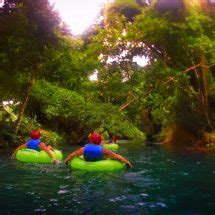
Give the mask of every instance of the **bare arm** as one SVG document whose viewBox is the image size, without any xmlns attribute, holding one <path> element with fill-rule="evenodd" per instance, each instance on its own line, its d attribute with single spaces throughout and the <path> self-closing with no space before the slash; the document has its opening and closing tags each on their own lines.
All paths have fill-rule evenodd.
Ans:
<svg viewBox="0 0 215 215">
<path fill-rule="evenodd" d="M 121 161 L 121 162 L 126 163 L 131 169 L 133 167 L 131 163 L 126 159 L 120 155 L 113 152 L 107 149 L 103 149 L 103 153 L 107 155 L 109 155 L 107 156 L 113 159 Z"/>
<path fill-rule="evenodd" d="M 55 159 L 51 152 L 50 153 L 50 149 L 44 144 L 46 143 L 40 142 L 39 147 L 40 149 L 45 151 L 51 159 Z"/>
<path fill-rule="evenodd" d="M 84 153 L 84 147 L 83 147 L 79 149 L 70 154 L 65 160 L 64 163 L 66 164 L 73 158 L 77 156 L 83 155 Z"/>
<path fill-rule="evenodd" d="M 18 147 L 16 149 L 13 153 L 11 157 L 11 159 L 14 159 L 16 154 L 18 151 L 19 150 L 25 148 L 26 148 L 26 144 L 23 144 Z"/>
<path fill-rule="evenodd" d="M 47 149 L 54 151 L 55 150 L 52 146 L 48 145 L 47 147 L 46 145 Z"/>
</svg>

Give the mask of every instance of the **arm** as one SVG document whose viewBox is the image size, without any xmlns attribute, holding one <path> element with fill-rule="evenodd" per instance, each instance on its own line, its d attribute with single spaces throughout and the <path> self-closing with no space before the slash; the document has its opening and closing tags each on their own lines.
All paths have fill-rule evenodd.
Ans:
<svg viewBox="0 0 215 215">
<path fill-rule="evenodd" d="M 25 148 L 26 148 L 26 144 L 23 144 L 18 147 L 17 148 L 13 153 L 11 157 L 11 159 L 14 159 L 16 154 L 18 150 Z"/>
<path fill-rule="evenodd" d="M 48 150 L 50 150 L 54 151 L 55 150 L 52 146 L 48 145 L 49 146 L 46 146 Z"/>
<path fill-rule="evenodd" d="M 69 164 L 67 163 L 73 158 L 77 156 L 83 155 L 84 153 L 84 147 L 81 148 L 75 151 L 68 156 L 64 162 L 65 164 Z"/>
<path fill-rule="evenodd" d="M 126 159 L 120 155 L 113 152 L 107 149 L 103 149 L 103 153 L 107 155 L 109 155 L 107 156 L 113 159 L 121 161 L 121 162 L 126 163 L 131 169 L 133 167 L 131 163 Z"/>
<path fill-rule="evenodd" d="M 40 142 L 39 146 L 41 150 L 44 150 L 48 155 L 51 159 L 55 160 L 55 159 L 51 152 L 50 153 L 50 149 L 44 144 L 46 143 Z"/>
</svg>

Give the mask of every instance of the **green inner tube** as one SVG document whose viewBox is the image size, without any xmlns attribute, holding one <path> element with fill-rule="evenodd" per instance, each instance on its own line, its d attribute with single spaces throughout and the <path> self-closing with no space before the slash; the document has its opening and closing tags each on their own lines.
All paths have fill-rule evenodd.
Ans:
<svg viewBox="0 0 215 215">
<path fill-rule="evenodd" d="M 115 143 L 110 144 L 112 143 L 108 144 L 103 144 L 104 149 L 105 148 L 113 151 L 117 151 L 119 149 L 119 145 Z"/>
<path fill-rule="evenodd" d="M 83 157 L 82 156 L 80 157 L 76 157 L 71 160 L 70 165 L 73 169 L 83 170 L 88 171 L 105 171 L 120 170 L 124 169 L 126 167 L 125 163 L 123 163 L 117 160 L 113 160 L 109 159 L 105 160 L 91 162 L 89 161 L 85 161 Z"/>
<path fill-rule="evenodd" d="M 45 151 L 38 151 L 30 149 L 20 149 L 16 154 L 16 159 L 19 161 L 33 163 L 48 163 L 46 164 L 52 163 L 51 159 Z M 51 151 L 51 152 L 56 160 L 62 160 L 63 158 L 63 156 L 61 152 L 62 151 L 57 150 Z"/>
</svg>

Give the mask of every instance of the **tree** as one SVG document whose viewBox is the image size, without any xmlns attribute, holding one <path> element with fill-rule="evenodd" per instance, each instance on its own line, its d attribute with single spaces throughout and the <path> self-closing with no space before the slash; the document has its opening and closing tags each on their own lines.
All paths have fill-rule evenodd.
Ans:
<svg viewBox="0 0 215 215">
<path fill-rule="evenodd" d="M 10 74 L 10 79 L 16 83 L 16 92 L 18 87 L 17 77 L 21 81 L 20 90 L 25 86 L 26 88 L 26 94 L 14 99 L 18 99 L 22 98 L 19 115 L 15 132 L 17 133 L 19 129 L 24 111 L 27 104 L 30 92 L 34 81 L 38 74 L 42 71 L 44 63 L 44 52 L 49 48 L 57 43 L 57 37 L 56 32 L 59 28 L 59 19 L 57 15 L 49 4 L 47 0 L 33 1 L 5 1 L 5 8 L 16 8 L 13 10 L 7 9 L 0 18 L 1 23 L 0 27 L 2 35 L 1 40 L 2 45 L 1 56 L 3 59 L 1 66 L 3 72 Z"/>
<path fill-rule="evenodd" d="M 178 14 L 179 19 L 172 19 L 172 13 L 164 13 L 153 6 L 142 9 L 142 14 L 135 14 L 131 22 L 126 23 L 126 17 L 121 13 L 116 13 L 112 23 L 108 25 L 94 39 L 94 43 L 100 44 L 100 51 L 104 65 L 106 69 L 106 82 L 109 73 L 112 78 L 109 82 L 110 84 L 117 76 L 111 76 L 113 70 L 119 73 L 129 74 L 127 81 L 124 81 L 124 86 L 129 85 L 137 73 L 138 67 L 135 68 L 132 61 L 133 57 L 137 55 L 144 55 L 149 61 L 149 65 L 143 69 L 139 69 L 143 72 L 141 79 L 132 86 L 129 92 L 133 97 L 123 107 L 132 109 L 132 105 L 138 104 L 138 110 L 147 108 L 150 111 L 151 119 L 155 124 L 159 123 L 163 127 L 170 127 L 174 124 L 178 124 L 198 140 L 202 137 L 204 131 L 210 131 L 214 125 L 211 122 L 211 114 L 208 101 L 208 93 L 207 82 L 210 75 L 207 72 L 213 68 L 214 44 L 213 32 L 215 28 L 213 20 L 207 15 L 197 10 L 191 10 L 187 13 Z M 102 76 L 103 70 L 98 71 Z M 110 58 L 112 63 L 107 63 Z M 183 116 L 186 116 L 188 120 Z"/>
</svg>

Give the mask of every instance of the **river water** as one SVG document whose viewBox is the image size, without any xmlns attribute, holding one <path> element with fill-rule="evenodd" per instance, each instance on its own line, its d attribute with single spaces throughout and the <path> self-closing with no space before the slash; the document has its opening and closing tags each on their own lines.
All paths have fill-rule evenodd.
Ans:
<svg viewBox="0 0 215 215">
<path fill-rule="evenodd" d="M 0 152 L 0 214 L 85 214 L 89 215 L 130 214 L 140 215 L 155 214 L 181 214 L 186 215 L 211 214 L 215 214 L 215 153 L 206 154 L 189 154 L 175 153 L 165 150 L 159 146 L 154 147 L 135 144 L 121 144 L 120 153 L 130 160 L 134 165 L 133 169 L 114 172 L 96 172 L 92 173 L 72 170 L 67 166 L 62 163 L 58 165 L 54 165 L 28 164 L 10 160 L 11 150 L 1 149 Z M 78 147 L 67 147 L 62 150 L 65 156 Z"/>
</svg>

